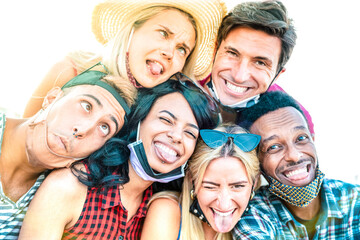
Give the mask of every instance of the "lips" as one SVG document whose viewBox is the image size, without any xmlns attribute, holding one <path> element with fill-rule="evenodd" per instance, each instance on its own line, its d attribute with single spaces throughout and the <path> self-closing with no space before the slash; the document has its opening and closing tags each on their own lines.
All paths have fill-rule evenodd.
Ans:
<svg viewBox="0 0 360 240">
<path fill-rule="evenodd" d="M 164 162 L 171 164 L 175 162 L 179 159 L 179 154 L 176 149 L 174 149 L 171 147 L 162 143 L 158 142 L 154 144 L 155 146 L 156 152 L 159 158 Z"/>
<path fill-rule="evenodd" d="M 247 91 L 248 88 L 247 87 L 243 87 L 237 86 L 233 84 L 228 81 L 225 81 L 226 87 L 232 91 L 237 93 L 241 94 Z"/>
<path fill-rule="evenodd" d="M 151 74 L 156 75 L 161 75 L 164 71 L 164 66 L 159 62 L 155 60 L 146 60 L 146 63 L 147 67 L 151 73 Z"/>
<path fill-rule="evenodd" d="M 299 165 L 289 168 L 284 171 L 282 171 L 282 174 L 287 180 L 296 185 L 302 185 L 307 184 L 308 181 L 312 179 L 309 179 L 310 175 L 311 163 L 307 162 L 308 163 L 303 163 Z"/>
</svg>

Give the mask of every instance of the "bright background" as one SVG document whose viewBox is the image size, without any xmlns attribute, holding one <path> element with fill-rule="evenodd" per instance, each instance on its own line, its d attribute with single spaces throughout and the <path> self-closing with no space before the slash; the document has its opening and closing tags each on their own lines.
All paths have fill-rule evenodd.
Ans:
<svg viewBox="0 0 360 240">
<path fill-rule="evenodd" d="M 360 69 L 359 61 L 360 49 L 359 12 L 360 2 L 356 0 L 304 0 L 300 1 L 290 0 L 284 0 L 290 15 L 294 20 L 298 35 L 297 43 L 286 70 L 277 83 L 304 105 L 311 114 L 315 124 L 316 142 L 321 169 L 329 177 L 360 184 L 360 173 L 358 169 L 360 158 L 358 154 L 360 131 L 359 93 L 360 81 L 358 73 Z M 7 108 L 10 115 L 21 115 L 25 105 L 32 92 L 45 74 L 53 64 L 61 59 L 70 51 L 78 49 L 95 51 L 99 46 L 92 35 L 90 25 L 92 8 L 97 1 L 93 0 L 64 0 L 60 1 L 38 0 L 29 1 L 25 0 L 13 1 L 0 0 L 0 67 L 1 71 L 0 84 L 0 108 Z M 227 0 L 228 10 L 241 1 Z"/>
</svg>

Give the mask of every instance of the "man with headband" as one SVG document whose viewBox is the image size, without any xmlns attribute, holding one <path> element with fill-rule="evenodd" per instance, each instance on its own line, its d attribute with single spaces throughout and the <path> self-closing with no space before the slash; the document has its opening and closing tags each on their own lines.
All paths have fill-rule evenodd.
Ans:
<svg viewBox="0 0 360 240">
<path fill-rule="evenodd" d="M 98 149 L 121 129 L 129 111 L 128 104 L 133 101 L 128 97 L 113 84 L 115 80 L 101 72 L 88 70 L 69 81 L 62 89 L 57 87 L 50 90 L 44 100 L 42 109 L 34 117 L 27 119 L 18 119 L 6 118 L 4 113 L 0 113 L 0 173 L 1 177 L 0 194 L 0 239 L 17 239 L 21 225 L 29 204 L 46 175 L 48 169 L 68 167 L 75 161 L 86 157 Z"/>
<path fill-rule="evenodd" d="M 238 118 L 242 117 L 241 110 L 254 104 L 258 101 L 260 95 L 268 90 L 272 91 L 276 90 L 283 91 L 279 86 L 274 83 L 285 70 L 285 66 L 291 56 L 293 48 L 295 47 L 297 37 L 292 20 L 287 14 L 285 6 L 279 1 L 258 1 L 241 3 L 235 6 L 223 20 L 218 32 L 215 56 L 211 75 L 202 81 L 201 83 L 215 99 L 219 100 L 226 110 L 222 116 L 228 121 L 234 121 L 235 115 L 232 109 L 237 111 Z M 311 133 L 314 134 L 313 126 L 310 114 L 303 108 L 304 112 L 309 123 Z"/>
<path fill-rule="evenodd" d="M 250 203 L 250 209 L 246 212 L 233 230 L 234 239 L 360 239 L 360 186 L 325 178 L 321 170 L 313 140 L 303 113 L 301 109 L 293 98 L 283 92 L 270 92 L 262 95 L 258 103 L 245 110 L 241 125 L 250 130 L 250 132 L 261 136 L 261 141 L 258 148 L 258 155 L 263 175 L 270 184 L 260 188 Z"/>
</svg>

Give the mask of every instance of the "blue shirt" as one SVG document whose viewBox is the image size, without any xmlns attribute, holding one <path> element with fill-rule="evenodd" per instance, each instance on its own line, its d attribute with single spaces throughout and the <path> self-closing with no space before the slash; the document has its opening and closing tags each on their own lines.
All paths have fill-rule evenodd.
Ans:
<svg viewBox="0 0 360 240">
<path fill-rule="evenodd" d="M 279 198 L 268 191 L 268 186 L 263 186 L 257 191 L 255 196 L 250 203 L 250 209 L 246 211 L 241 219 L 234 228 L 233 233 L 234 239 L 291 239 L 302 240 L 309 239 L 307 234 L 306 227 L 295 220 L 291 213 Z M 324 179 L 320 192 L 321 196 L 321 206 L 319 218 L 316 224 L 316 231 L 313 239 L 326 240 L 337 239 L 360 239 L 360 186 L 351 184 L 336 180 Z"/>
</svg>

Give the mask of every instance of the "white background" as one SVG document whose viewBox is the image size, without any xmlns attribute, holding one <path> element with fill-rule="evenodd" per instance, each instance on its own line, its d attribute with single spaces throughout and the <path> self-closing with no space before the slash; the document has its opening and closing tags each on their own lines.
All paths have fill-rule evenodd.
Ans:
<svg viewBox="0 0 360 240">
<path fill-rule="evenodd" d="M 358 143 L 360 135 L 359 89 L 360 85 L 359 69 L 360 48 L 359 11 L 360 3 L 356 0 L 344 0 L 340 1 L 330 0 L 284 0 L 290 15 L 294 20 L 298 35 L 298 40 L 292 56 L 286 67 L 286 72 L 280 77 L 278 84 L 305 106 L 312 116 L 315 125 L 316 143 L 321 168 L 328 177 L 355 183 L 360 183 L 360 172 L 358 167 L 360 160 L 358 153 L 360 147 Z M 20 1 L 0 0 L 0 107 L 10 109 L 12 113 L 21 115 L 25 105 L 31 94 L 42 78 L 54 63 L 60 60 L 70 51 L 79 49 L 94 51 L 99 47 L 92 34 L 90 24 L 92 8 L 97 1 L 93 0 L 68 0 L 54 1 L 44 0 Z M 227 0 L 228 9 L 241 1 Z"/>
</svg>

